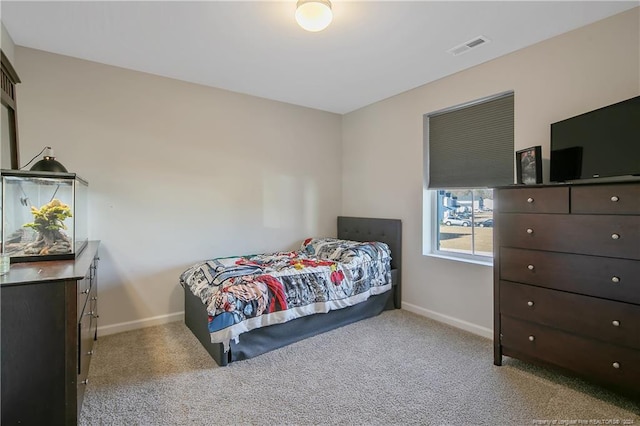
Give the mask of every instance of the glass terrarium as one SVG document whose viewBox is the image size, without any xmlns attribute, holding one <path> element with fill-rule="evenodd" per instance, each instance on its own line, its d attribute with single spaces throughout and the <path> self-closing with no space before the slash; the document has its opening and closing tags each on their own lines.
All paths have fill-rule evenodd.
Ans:
<svg viewBox="0 0 640 426">
<path fill-rule="evenodd" d="M 2 170 L 2 203 L 1 207 L 2 223 L 2 252 L 10 255 L 12 263 L 28 261 L 74 259 L 88 243 L 87 215 L 88 211 L 88 183 L 74 173 L 61 173 L 7 170 Z"/>
</svg>

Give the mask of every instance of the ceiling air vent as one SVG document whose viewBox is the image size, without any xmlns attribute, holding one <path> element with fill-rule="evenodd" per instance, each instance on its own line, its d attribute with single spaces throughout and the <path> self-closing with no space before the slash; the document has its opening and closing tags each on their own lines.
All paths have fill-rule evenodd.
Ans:
<svg viewBox="0 0 640 426">
<path fill-rule="evenodd" d="M 468 41 L 446 51 L 454 56 L 456 56 L 465 53 L 472 49 L 487 43 L 489 42 L 489 39 L 483 36 L 478 36 L 473 39 Z"/>
</svg>

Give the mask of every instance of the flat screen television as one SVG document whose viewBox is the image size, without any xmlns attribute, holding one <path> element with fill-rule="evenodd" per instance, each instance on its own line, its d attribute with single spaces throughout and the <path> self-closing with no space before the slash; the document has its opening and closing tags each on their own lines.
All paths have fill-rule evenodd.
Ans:
<svg viewBox="0 0 640 426">
<path fill-rule="evenodd" d="M 564 182 L 584 179 L 607 178 L 634 175 L 640 175 L 640 96 L 629 99 L 551 124 L 550 155 L 550 182 Z"/>
</svg>

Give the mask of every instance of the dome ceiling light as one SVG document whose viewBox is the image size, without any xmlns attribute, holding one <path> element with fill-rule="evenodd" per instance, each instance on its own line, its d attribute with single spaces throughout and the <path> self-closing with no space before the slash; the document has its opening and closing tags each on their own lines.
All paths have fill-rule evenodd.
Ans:
<svg viewBox="0 0 640 426">
<path fill-rule="evenodd" d="M 316 32 L 324 30 L 332 21 L 333 15 L 330 0 L 298 0 L 296 8 L 295 17 L 298 24 L 304 29 L 311 32 Z"/>
</svg>

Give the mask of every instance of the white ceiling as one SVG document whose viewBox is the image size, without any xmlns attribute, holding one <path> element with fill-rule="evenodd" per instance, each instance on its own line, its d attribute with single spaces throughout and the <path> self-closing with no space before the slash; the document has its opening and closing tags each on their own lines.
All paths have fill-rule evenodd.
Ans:
<svg viewBox="0 0 640 426">
<path fill-rule="evenodd" d="M 346 113 L 424 84 L 639 5 L 640 1 L 468 1 L 355 1 L 333 0 L 334 20 L 326 30 L 311 34 L 298 27 L 293 18 L 296 0 L 278 1 L 131 2 L 127 1 L 48 1 L 42 2 L 1 0 L 1 19 L 16 45 L 33 48 L 327 111 Z M 481 35 L 491 41 L 458 57 L 445 51 Z"/>
</svg>

